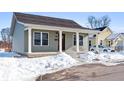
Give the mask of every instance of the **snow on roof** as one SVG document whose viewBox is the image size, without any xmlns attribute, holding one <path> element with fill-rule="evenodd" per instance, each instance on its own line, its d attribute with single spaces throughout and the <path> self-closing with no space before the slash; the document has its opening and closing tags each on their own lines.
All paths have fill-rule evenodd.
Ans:
<svg viewBox="0 0 124 93">
<path fill-rule="evenodd" d="M 114 33 L 116 34 L 112 34 L 106 39 L 113 40 L 115 39 L 122 34 L 119 33 Z"/>
</svg>

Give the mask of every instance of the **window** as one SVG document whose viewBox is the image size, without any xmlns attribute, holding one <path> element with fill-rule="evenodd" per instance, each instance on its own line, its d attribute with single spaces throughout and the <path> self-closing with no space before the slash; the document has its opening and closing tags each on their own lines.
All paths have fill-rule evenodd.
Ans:
<svg viewBox="0 0 124 93">
<path fill-rule="evenodd" d="M 79 35 L 79 45 L 82 46 L 83 46 L 83 36 L 81 35 Z M 74 45 L 76 45 L 76 35 L 74 35 Z"/>
<path fill-rule="evenodd" d="M 103 41 L 101 39 L 100 41 L 100 45 L 102 45 Z"/>
<path fill-rule="evenodd" d="M 42 45 L 48 45 L 48 33 L 42 33 Z"/>
<path fill-rule="evenodd" d="M 46 32 L 34 32 L 34 45 L 48 45 L 48 33 Z"/>
<path fill-rule="evenodd" d="M 41 45 L 41 33 L 39 32 L 35 32 L 34 35 L 34 45 Z"/>
<path fill-rule="evenodd" d="M 83 36 L 79 35 L 79 45 L 82 46 L 83 46 Z"/>
<path fill-rule="evenodd" d="M 89 46 L 91 46 L 91 40 L 89 40 Z"/>
<path fill-rule="evenodd" d="M 111 41 L 109 41 L 109 48 L 111 45 Z"/>
<path fill-rule="evenodd" d="M 76 35 L 74 35 L 74 45 L 76 45 Z"/>
</svg>

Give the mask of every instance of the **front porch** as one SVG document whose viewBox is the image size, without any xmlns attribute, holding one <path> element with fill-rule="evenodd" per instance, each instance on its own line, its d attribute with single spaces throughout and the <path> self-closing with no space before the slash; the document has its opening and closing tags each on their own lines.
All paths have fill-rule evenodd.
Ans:
<svg viewBox="0 0 124 93">
<path fill-rule="evenodd" d="M 88 34 L 93 33 L 97 33 L 92 31 L 87 30 L 77 29 L 68 29 L 70 28 L 62 29 L 54 29 L 54 27 L 48 27 L 44 28 L 40 27 L 34 27 L 34 25 L 32 29 L 32 27 L 27 27 L 29 28 L 25 29 L 24 38 L 25 36 L 25 45 L 24 43 L 25 48 L 24 53 L 27 55 L 34 56 L 40 56 L 53 55 L 64 52 L 69 53 L 79 53 L 83 51 L 88 51 L 89 47 Z M 44 36 L 43 37 L 44 33 L 49 33 Z M 35 44 L 39 44 L 40 45 L 35 45 Z M 36 34 L 33 33 L 37 32 L 36 33 Z M 40 40 L 37 40 L 38 39 Z M 43 40 L 45 41 L 42 41 Z"/>
<path fill-rule="evenodd" d="M 80 33 L 76 32 L 78 33 L 71 32 L 57 31 L 59 32 L 55 31 L 52 32 L 48 31 L 49 35 L 48 33 L 49 37 L 48 35 L 48 45 L 34 45 L 34 35 L 31 34 L 34 34 L 35 31 L 30 32 L 29 30 L 28 32 L 28 38 L 27 42 L 28 40 L 27 45 L 28 43 L 27 47 L 28 45 L 27 50 L 29 51 L 27 51 L 28 53 L 41 52 L 60 52 L 60 53 L 67 50 L 71 50 L 71 49 L 76 52 L 80 52 L 78 51 L 85 49 L 83 50 L 87 50 L 88 44 L 88 34 Z M 83 35 L 82 36 L 82 41 L 81 40 L 79 42 L 79 34 Z M 75 41 L 74 40 L 74 35 L 76 36 Z M 83 43 L 81 44 L 83 45 L 79 45 L 81 42 Z M 42 50 L 38 49 L 41 48 L 42 48 Z"/>
</svg>

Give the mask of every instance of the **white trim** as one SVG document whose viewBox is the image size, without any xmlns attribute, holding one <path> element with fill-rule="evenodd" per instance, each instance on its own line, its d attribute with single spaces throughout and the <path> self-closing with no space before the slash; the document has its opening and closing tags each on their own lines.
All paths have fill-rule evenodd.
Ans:
<svg viewBox="0 0 124 93">
<path fill-rule="evenodd" d="M 76 49 L 78 53 L 79 51 L 79 32 L 76 32 Z"/>
<path fill-rule="evenodd" d="M 41 25 L 29 24 L 25 24 L 25 26 L 32 27 L 37 29 L 41 29 L 44 30 L 45 28 L 45 30 L 58 31 L 71 32 L 75 32 L 84 33 L 95 34 L 100 32 L 97 30 L 81 29 L 79 28 L 75 28 L 61 27 L 55 26 Z"/>
<path fill-rule="evenodd" d="M 62 31 L 59 31 L 59 52 L 62 53 Z"/>
<path fill-rule="evenodd" d="M 49 46 L 49 32 L 37 31 L 33 31 L 33 46 Z M 41 40 L 40 38 L 41 42 L 41 44 L 39 45 L 35 45 L 34 41 L 35 37 L 34 34 L 35 32 L 39 32 L 41 36 Z M 42 33 L 47 33 L 48 35 L 48 45 L 42 45 Z"/>
<path fill-rule="evenodd" d="M 30 28 L 28 28 L 28 53 L 31 53 L 32 51 L 32 41 L 31 43 L 32 39 L 32 35 L 31 32 L 32 34 L 32 29 Z"/>
<path fill-rule="evenodd" d="M 41 36 L 41 31 L 33 31 L 33 46 L 43 46 L 41 44 L 39 45 L 35 45 L 35 40 L 34 42 L 35 38 L 35 32 L 39 32 Z"/>
<path fill-rule="evenodd" d="M 40 37 L 41 43 L 40 41 L 40 46 L 42 46 L 42 32 L 40 32 L 40 35 L 41 39 Z"/>
</svg>

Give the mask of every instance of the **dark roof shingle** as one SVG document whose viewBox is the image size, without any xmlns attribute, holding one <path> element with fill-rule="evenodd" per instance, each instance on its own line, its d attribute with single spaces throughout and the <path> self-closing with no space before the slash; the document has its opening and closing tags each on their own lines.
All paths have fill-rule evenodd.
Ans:
<svg viewBox="0 0 124 93">
<path fill-rule="evenodd" d="M 103 31 L 103 30 L 107 27 L 102 27 L 98 28 L 93 29 L 95 30 Z"/>
<path fill-rule="evenodd" d="M 19 13 L 16 12 L 14 13 L 18 21 L 25 23 L 33 24 L 42 25 L 54 26 L 63 27 L 75 28 L 88 29 L 86 28 L 81 26 L 74 21 L 72 20 L 58 18 L 43 16 L 29 14 Z"/>
</svg>

